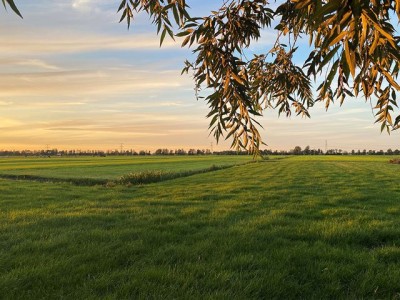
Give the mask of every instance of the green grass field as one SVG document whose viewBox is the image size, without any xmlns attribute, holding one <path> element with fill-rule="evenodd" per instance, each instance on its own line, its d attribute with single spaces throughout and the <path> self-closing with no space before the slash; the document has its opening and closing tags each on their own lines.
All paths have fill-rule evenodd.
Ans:
<svg viewBox="0 0 400 300">
<path fill-rule="evenodd" d="M 400 165 L 388 164 L 389 157 L 292 157 L 280 160 L 269 160 L 147 185 L 131 186 L 77 186 L 73 184 L 0 179 L 0 299 L 10 299 L 177 299 L 247 299 L 262 298 L 293 299 L 400 299 Z M 19 167 L 8 165 L 6 160 L 0 160 L 0 167 L 3 174 L 20 170 L 26 163 L 30 171 L 55 176 L 60 172 L 70 172 L 62 160 L 56 167 L 49 162 L 48 169 L 41 163 L 20 161 Z M 69 159 L 67 164 L 80 170 L 73 175 L 85 177 L 97 176 L 95 159 L 88 159 L 85 166 L 79 165 L 79 160 Z M 102 163 L 109 162 L 102 176 L 111 178 L 126 172 L 117 159 L 107 158 Z M 168 164 L 161 159 L 159 163 L 160 168 Z M 211 164 L 221 164 L 216 156 Z M 226 158 L 227 163 L 231 162 L 236 158 Z M 178 169 L 171 163 L 170 170 Z M 129 165 L 135 165 L 134 158 Z"/>
<path fill-rule="evenodd" d="M 252 158 L 248 156 L 174 156 L 170 157 L 154 156 L 128 156 L 129 157 L 80 157 L 76 158 L 72 157 L 55 157 L 49 158 L 45 157 L 39 158 L 35 157 L 23 158 L 0 158 L 0 176 L 5 175 L 25 175 L 49 178 L 59 178 L 63 179 L 76 178 L 94 179 L 111 180 L 127 173 L 151 170 L 171 171 L 175 172 L 193 170 L 199 170 L 212 166 L 210 165 L 226 166 L 248 162 Z"/>
</svg>

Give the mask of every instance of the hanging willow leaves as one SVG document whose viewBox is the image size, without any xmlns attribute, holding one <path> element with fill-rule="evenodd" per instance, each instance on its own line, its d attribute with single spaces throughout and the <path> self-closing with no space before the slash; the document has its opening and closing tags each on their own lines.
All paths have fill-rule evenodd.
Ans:
<svg viewBox="0 0 400 300">
<path fill-rule="evenodd" d="M 396 95 L 400 88 L 397 79 L 400 66 L 400 38 L 396 32 L 400 16 L 400 0 L 297 0 L 275 1 L 271 4 L 265 0 L 233 0 L 221 1 L 221 7 L 208 15 L 194 18 L 189 15 L 190 10 L 185 0 L 122 0 L 118 9 L 121 15 L 120 21 L 126 21 L 129 27 L 136 14 L 143 11 L 148 14 L 160 34 L 160 45 L 168 37 L 182 39 L 182 47 L 192 47 L 195 58 L 193 62 L 186 62 L 183 71 L 193 74 L 197 95 L 201 98 L 202 91 L 209 106 L 210 130 L 218 141 L 223 136 L 231 138 L 233 147 L 244 148 L 256 153 L 262 143 L 257 117 L 262 115 L 265 109 L 277 109 L 279 114 L 290 116 L 293 110 L 297 115 L 309 117 L 308 109 L 316 102 L 324 102 L 327 109 L 336 99 L 342 104 L 347 97 L 360 96 L 374 103 L 377 124 L 381 123 L 381 130 L 392 130 L 400 128 L 400 119 Z M 262 29 L 275 30 L 277 39 L 271 49 L 250 56 L 246 49 L 261 38 Z M 298 48 L 298 40 L 309 40 L 309 55 L 301 65 L 295 64 L 293 58 Z M 2 0 L 4 5 L 8 4 L 16 13 L 20 15 L 12 0 Z M 311 79 L 318 80 L 315 99 Z M 272 23 L 278 24 L 271 29 Z"/>
<path fill-rule="evenodd" d="M 7 8 L 6 4 L 8 4 L 8 5 L 19 17 L 23 18 L 20 12 L 15 4 L 13 0 L 2 0 L 2 1 L 4 8 Z"/>
<path fill-rule="evenodd" d="M 346 98 L 362 94 L 367 101 L 375 101 L 376 121 L 381 124 L 381 130 L 392 130 L 400 127 L 400 117 L 393 118 L 392 114 L 397 106 L 396 94 L 400 89 L 397 79 L 400 59 L 399 39 L 393 24 L 397 24 L 400 14 L 400 1 L 328 0 L 300 0 L 282 1 L 274 11 L 267 1 L 232 1 L 224 2 L 219 10 L 211 12 L 209 16 L 198 18 L 187 18 L 180 22 L 174 17 L 179 30 L 177 36 L 184 37 L 182 47 L 195 45 L 196 60 L 192 63 L 187 63 L 184 71 L 194 70 L 195 87 L 211 91 L 205 99 L 209 105 L 211 122 L 210 128 L 217 140 L 227 131 L 227 138 L 233 138 L 232 146 L 257 151 L 262 142 L 255 117 L 262 115 L 264 109 L 271 108 L 277 109 L 279 114 L 291 115 L 292 110 L 299 115 L 309 117 L 308 108 L 318 101 L 324 101 L 326 108 L 337 99 L 342 104 Z M 262 29 L 270 27 L 273 19 L 277 22 L 276 31 L 277 39 L 272 49 L 248 59 L 245 53 L 250 44 L 260 38 Z M 293 56 L 297 48 L 297 42 L 308 34 L 311 48 L 309 56 L 301 67 L 293 63 Z M 317 89 L 317 96 L 314 100 L 310 78 L 323 80 Z M 281 42 L 282 36 L 289 42 L 288 46 Z M 158 1 L 140 1 L 149 3 Z"/>
</svg>

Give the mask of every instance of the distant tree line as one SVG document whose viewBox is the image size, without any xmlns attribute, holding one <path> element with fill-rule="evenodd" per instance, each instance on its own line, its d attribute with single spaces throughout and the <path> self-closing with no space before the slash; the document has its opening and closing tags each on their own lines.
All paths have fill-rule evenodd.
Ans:
<svg viewBox="0 0 400 300">
<path fill-rule="evenodd" d="M 105 151 L 99 150 L 60 150 L 56 149 L 46 150 L 0 150 L 0 156 L 23 156 L 21 157 L 36 156 L 48 157 L 57 156 L 96 156 L 100 157 L 109 156 L 159 156 L 210 155 L 249 155 L 249 151 L 236 151 L 232 150 L 212 151 L 209 149 L 191 149 L 187 150 L 183 149 L 176 149 L 160 148 L 154 151 L 144 150 L 136 151 L 132 149 L 126 150 L 109 150 Z M 266 149 L 260 151 L 262 155 L 400 155 L 400 149 L 375 150 L 354 150 L 348 151 L 340 149 L 328 149 L 326 152 L 320 149 L 313 149 L 307 146 L 303 149 L 299 146 L 297 146 L 290 150 L 272 150 Z"/>
<path fill-rule="evenodd" d="M 400 155 L 400 149 L 391 150 L 393 149 L 387 149 L 386 151 L 382 150 L 366 150 L 368 149 L 360 150 L 354 150 L 348 151 L 340 149 L 328 149 L 324 152 L 323 150 L 319 149 L 311 149 L 310 146 L 306 146 L 303 150 L 300 146 L 297 146 L 292 149 L 288 151 L 286 150 L 265 150 L 261 151 L 262 154 L 267 155 Z"/>
<path fill-rule="evenodd" d="M 156 151 L 152 152 L 148 150 L 144 150 L 136 151 L 132 149 L 126 150 L 109 150 L 105 151 L 101 150 L 60 150 L 56 149 L 40 150 L 0 150 L 0 156 L 44 156 L 42 157 L 51 156 L 101 156 L 99 157 L 108 156 L 139 156 L 162 155 L 210 155 L 213 153 L 208 149 L 190 149 L 187 151 L 183 149 L 164 149 L 157 149 Z"/>
</svg>

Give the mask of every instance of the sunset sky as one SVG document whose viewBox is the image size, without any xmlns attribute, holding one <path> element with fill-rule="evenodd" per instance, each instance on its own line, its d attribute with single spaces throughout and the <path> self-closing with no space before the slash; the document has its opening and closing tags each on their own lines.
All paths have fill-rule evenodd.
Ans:
<svg viewBox="0 0 400 300">
<path fill-rule="evenodd" d="M 214 142 L 214 149 L 227 149 L 231 143 L 222 143 L 217 147 L 212 136 L 208 136 L 207 104 L 195 99 L 191 77 L 180 75 L 184 60 L 191 57 L 190 50 L 180 48 L 178 43 L 167 40 L 161 49 L 153 26 L 146 15 L 139 15 L 129 32 L 124 24 L 118 24 L 119 16 L 116 12 L 118 1 L 100 0 L 40 0 L 34 1 L 16 0 L 24 17 L 23 21 L 12 13 L 0 9 L 0 149 L 43 149 L 47 147 L 62 149 L 118 149 L 122 143 L 126 149 L 191 148 L 210 148 L 210 143 Z M 379 125 L 375 124 L 370 104 L 361 99 L 349 99 L 341 108 L 336 104 L 326 112 L 321 103 L 311 110 L 311 119 L 278 117 L 277 111 L 266 112 L 261 121 L 265 129 L 261 131 L 264 139 L 270 149 L 290 149 L 297 145 L 324 149 L 326 139 L 329 148 L 354 149 L 375 149 L 400 148 L 399 131 L 390 135 L 380 132 Z M 202 15 L 219 6 L 222 1 L 208 0 L 193 0 L 188 2 L 192 8 L 192 15 Z M 261 41 L 248 51 L 256 53 L 266 52 L 274 41 L 272 32 L 266 31 Z"/>
</svg>

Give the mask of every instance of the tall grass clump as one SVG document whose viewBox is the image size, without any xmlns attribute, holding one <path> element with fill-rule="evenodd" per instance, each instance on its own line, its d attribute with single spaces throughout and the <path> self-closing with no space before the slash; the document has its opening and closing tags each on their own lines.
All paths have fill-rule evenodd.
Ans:
<svg viewBox="0 0 400 300">
<path fill-rule="evenodd" d="M 138 172 L 133 172 L 122 176 L 117 180 L 116 184 L 131 184 L 136 185 L 154 183 L 188 176 L 220 170 L 232 167 L 233 166 L 219 166 L 214 164 L 207 168 L 199 170 L 190 170 L 177 172 L 173 172 L 158 170 L 149 170 Z"/>
<path fill-rule="evenodd" d="M 176 178 L 176 173 L 171 172 L 167 171 L 155 170 L 147 170 L 145 171 L 135 172 L 127 174 L 122 176 L 118 179 L 118 183 L 123 184 L 145 184 L 163 181 L 166 180 Z"/>
<path fill-rule="evenodd" d="M 389 162 L 393 164 L 400 164 L 400 159 L 398 158 L 394 159 L 391 159 Z"/>
</svg>

